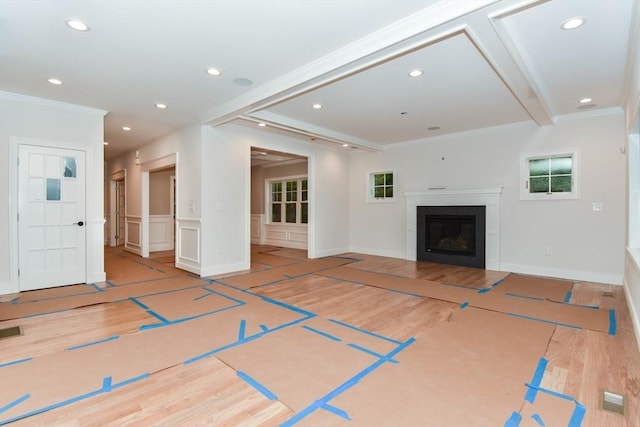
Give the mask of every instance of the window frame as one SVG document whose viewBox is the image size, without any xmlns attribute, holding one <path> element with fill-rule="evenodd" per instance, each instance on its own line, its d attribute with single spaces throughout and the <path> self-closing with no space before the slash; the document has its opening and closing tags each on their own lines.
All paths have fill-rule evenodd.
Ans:
<svg viewBox="0 0 640 427">
<path fill-rule="evenodd" d="M 370 203 L 392 203 L 397 201 L 397 174 L 395 170 L 382 170 L 378 171 L 372 171 L 367 173 L 367 196 L 366 200 Z M 386 175 L 391 173 L 393 182 L 391 185 L 384 185 L 384 188 L 391 187 L 393 192 L 393 197 L 374 197 L 375 186 L 375 177 L 378 175 Z"/>
<path fill-rule="evenodd" d="M 569 149 L 567 150 L 539 153 L 522 154 L 520 165 L 520 200 L 571 200 L 580 198 L 579 187 L 579 154 L 577 149 Z M 530 192 L 530 175 L 529 160 L 561 158 L 559 157 L 571 157 L 572 161 L 571 172 L 571 192 L 565 192 L 543 193 L 542 192 L 534 193 Z"/>
<path fill-rule="evenodd" d="M 297 175 L 293 176 L 268 178 L 265 179 L 265 208 L 266 224 L 286 226 L 308 226 L 308 214 L 309 192 L 309 180 L 307 175 Z M 280 215 L 280 222 L 276 222 L 272 221 L 272 188 L 274 183 L 281 183 L 280 199 L 277 203 L 281 204 Z M 296 222 L 286 222 L 286 205 L 294 202 L 296 206 Z M 287 201 L 287 182 L 296 181 L 296 188 L 295 201 L 291 200 Z M 307 223 L 301 222 L 302 218 L 302 206 L 305 203 L 307 207 Z M 306 190 L 303 190 L 302 181 L 307 181 Z M 306 192 L 306 200 L 303 200 L 303 192 Z"/>
</svg>

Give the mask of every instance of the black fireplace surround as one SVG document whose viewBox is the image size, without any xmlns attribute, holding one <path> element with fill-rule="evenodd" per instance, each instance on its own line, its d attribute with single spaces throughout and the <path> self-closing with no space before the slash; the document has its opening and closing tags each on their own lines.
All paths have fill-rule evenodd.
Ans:
<svg viewBox="0 0 640 427">
<path fill-rule="evenodd" d="M 439 263 L 481 268 L 485 268 L 485 230 L 486 206 L 417 206 L 417 260 Z"/>
</svg>

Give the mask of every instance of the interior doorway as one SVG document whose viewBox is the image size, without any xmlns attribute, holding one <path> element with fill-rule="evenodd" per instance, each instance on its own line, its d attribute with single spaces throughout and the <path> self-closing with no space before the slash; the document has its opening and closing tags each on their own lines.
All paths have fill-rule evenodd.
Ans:
<svg viewBox="0 0 640 427">
<path fill-rule="evenodd" d="M 108 219 L 109 225 L 109 237 L 108 242 L 111 247 L 121 246 L 125 245 L 127 233 L 126 216 L 127 193 L 126 190 L 126 170 L 120 170 L 110 175 L 110 184 L 109 215 Z"/>
<path fill-rule="evenodd" d="M 308 250 L 309 201 L 309 187 L 308 158 L 303 156 L 255 147 L 251 147 L 251 204 L 250 208 L 251 228 L 251 244 L 273 246 L 295 249 Z"/>
</svg>

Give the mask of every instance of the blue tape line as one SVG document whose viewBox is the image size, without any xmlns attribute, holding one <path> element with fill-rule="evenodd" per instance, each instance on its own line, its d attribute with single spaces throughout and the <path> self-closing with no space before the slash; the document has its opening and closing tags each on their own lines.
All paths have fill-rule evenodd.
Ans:
<svg viewBox="0 0 640 427">
<path fill-rule="evenodd" d="M 141 331 L 174 325 L 214 314 L 224 311 L 236 308 L 241 306 L 244 304 L 236 304 L 229 306 L 196 315 L 163 322 L 155 324 L 142 325 L 138 328 Z"/>
<path fill-rule="evenodd" d="M 515 297 L 527 299 L 543 301 L 546 299 L 544 298 L 532 296 L 527 296 L 527 295 L 512 293 L 508 292 L 504 294 L 511 297 Z"/>
<path fill-rule="evenodd" d="M 610 308 L 609 313 L 609 332 L 608 330 L 609 335 L 615 335 L 617 327 L 616 320 L 615 310 Z"/>
<path fill-rule="evenodd" d="M 582 327 L 554 321 L 523 315 L 515 313 L 505 313 L 508 315 L 525 319 L 530 320 L 546 323 L 555 325 L 567 327 L 575 329 L 582 329 Z"/>
<path fill-rule="evenodd" d="M 536 413 L 534 413 L 531 417 L 539 426 L 544 427 L 545 427 L 545 424 L 540 415 Z"/>
<path fill-rule="evenodd" d="M 484 288 L 477 291 L 479 294 L 483 294 L 487 293 L 493 289 L 494 288 L 488 287 L 490 288 Z"/>
<path fill-rule="evenodd" d="M 531 386 L 528 390 L 525 396 L 525 400 L 530 403 L 534 402 L 536 395 L 544 374 L 548 361 L 543 356 L 539 361 L 539 362 L 531 382 Z"/>
<path fill-rule="evenodd" d="M 337 324 L 348 328 L 364 334 L 378 338 L 398 345 L 403 344 L 403 342 L 390 338 L 371 332 L 357 327 L 334 319 L 327 319 L 330 321 Z"/>
<path fill-rule="evenodd" d="M 106 391 L 101 388 L 96 390 L 77 396 L 71 398 L 30 412 L 19 415 L 10 419 L 0 420 L 0 425 L 7 424 L 22 419 L 68 405 L 89 398 L 99 395 Z M 147 373 L 111 386 L 111 389 L 124 386 L 148 377 L 150 375 Z M 103 388 L 105 384 L 103 378 Z"/>
<path fill-rule="evenodd" d="M 207 288 L 206 287 L 202 287 L 202 289 L 204 289 L 206 293 L 193 299 L 193 301 L 198 301 L 207 297 L 213 294 L 213 292 Z"/>
<path fill-rule="evenodd" d="M 104 282 L 110 287 L 114 287 L 116 286 L 113 282 L 109 281 Z"/>
<path fill-rule="evenodd" d="M 522 418 L 520 413 L 514 412 L 513 412 L 509 419 L 505 422 L 504 427 L 518 427 Z"/>
<path fill-rule="evenodd" d="M 284 279 L 278 279 L 267 283 L 256 286 L 251 287 L 253 288 L 258 288 L 270 286 L 277 284 L 278 284 L 284 281 Z"/>
<path fill-rule="evenodd" d="M 469 304 L 468 302 L 464 302 L 464 303 L 460 305 L 461 310 L 462 309 L 466 308 Z"/>
<path fill-rule="evenodd" d="M 385 356 L 366 348 L 354 343 L 349 343 L 348 346 L 378 358 L 384 358 Z M 391 363 L 400 363 L 396 360 L 391 359 L 393 360 L 390 360 Z"/>
<path fill-rule="evenodd" d="M 266 325 L 262 324 L 261 323 L 260 328 L 261 328 L 263 332 L 268 332 L 270 330 Z"/>
<path fill-rule="evenodd" d="M 27 400 L 32 396 L 28 393 L 2 407 L 0 407 L 0 413 L 2 413 L 18 405 Z"/>
<path fill-rule="evenodd" d="M 565 303 L 569 303 L 571 299 L 572 295 L 572 292 L 570 291 L 568 291 L 565 296 L 564 300 L 562 301 Z"/>
<path fill-rule="evenodd" d="M 333 335 L 330 334 L 306 325 L 303 325 L 302 328 L 303 328 L 310 331 L 325 337 L 331 340 L 338 342 L 342 341 L 342 339 Z"/>
<path fill-rule="evenodd" d="M 129 297 L 128 299 L 133 302 L 137 305 L 145 310 L 149 310 L 149 307 L 143 303 L 139 301 L 136 297 Z"/>
<path fill-rule="evenodd" d="M 324 409 L 347 420 L 351 421 L 351 419 L 347 412 L 334 406 L 327 403 L 326 403 L 321 407 Z"/>
<path fill-rule="evenodd" d="M 297 413 L 291 418 L 280 425 L 282 426 L 292 426 L 312 413 L 318 408 L 324 408 L 327 403 L 358 383 L 363 378 L 372 372 L 386 362 L 393 360 L 393 357 L 408 346 L 415 342 L 415 338 L 410 338 L 410 339 L 400 344 L 393 350 L 339 386 L 338 387 L 321 398 Z"/>
<path fill-rule="evenodd" d="M 237 374 L 238 376 L 266 397 L 271 400 L 276 400 L 278 399 L 276 395 L 264 386 L 254 379 L 242 371 L 238 371 Z"/>
<path fill-rule="evenodd" d="M 106 291 L 102 288 L 101 288 L 94 283 L 91 283 L 90 286 L 97 290 L 99 292 L 103 292 Z"/>
<path fill-rule="evenodd" d="M 499 285 L 504 282 L 505 279 L 503 278 L 499 279 L 497 281 L 492 284 L 491 283 L 491 287 L 494 287 Z"/>
<path fill-rule="evenodd" d="M 534 386 L 528 383 L 525 385 L 531 389 L 535 389 L 535 392 L 542 392 L 551 396 L 572 402 L 575 402 L 575 399 L 571 396 L 558 392 L 551 390 L 539 386 Z"/>
<path fill-rule="evenodd" d="M 208 290 L 210 292 L 227 299 L 235 302 L 241 305 L 245 305 L 247 303 L 246 302 L 236 298 L 230 296 L 218 291 L 209 288 L 205 286 L 204 289 Z"/>
<path fill-rule="evenodd" d="M 238 339 L 239 341 L 244 339 L 245 337 L 246 324 L 246 320 L 245 319 L 241 319 L 238 337 Z"/>
<path fill-rule="evenodd" d="M 17 304 L 17 300 L 18 301 L 20 297 L 16 297 L 14 298 L 9 302 L 12 304 Z"/>
<path fill-rule="evenodd" d="M 119 337 L 121 336 L 118 335 L 110 337 L 104 339 L 91 342 L 75 346 L 70 347 L 65 350 L 70 351 L 88 347 L 115 340 L 121 338 Z"/>
<path fill-rule="evenodd" d="M 0 364 L 0 368 L 1 368 L 18 364 L 27 362 L 33 359 L 32 357 L 28 357 L 30 358 L 25 358 L 13 361 Z"/>
<path fill-rule="evenodd" d="M 586 413 L 586 407 L 578 402 L 576 402 L 576 406 L 567 427 L 581 427 L 584 417 Z"/>
<path fill-rule="evenodd" d="M 111 391 L 112 389 L 112 377 L 108 376 L 110 377 L 105 377 L 103 380 L 102 390 L 105 391 Z"/>
</svg>

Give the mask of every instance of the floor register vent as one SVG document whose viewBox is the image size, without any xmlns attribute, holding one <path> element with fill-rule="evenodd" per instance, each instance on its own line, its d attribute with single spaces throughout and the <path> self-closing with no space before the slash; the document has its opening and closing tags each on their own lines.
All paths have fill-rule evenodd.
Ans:
<svg viewBox="0 0 640 427">
<path fill-rule="evenodd" d="M 23 335 L 22 334 L 22 330 L 21 326 L 14 326 L 12 327 L 0 329 L 0 339 L 10 338 L 10 337 Z"/>
<path fill-rule="evenodd" d="M 624 414 L 624 396 L 622 395 L 607 391 L 603 391 L 603 409 L 620 414 Z"/>
</svg>

